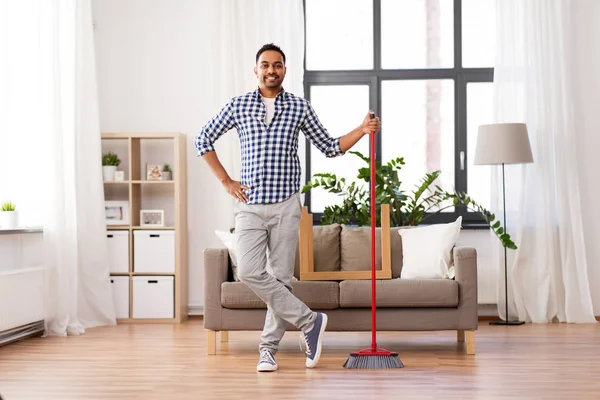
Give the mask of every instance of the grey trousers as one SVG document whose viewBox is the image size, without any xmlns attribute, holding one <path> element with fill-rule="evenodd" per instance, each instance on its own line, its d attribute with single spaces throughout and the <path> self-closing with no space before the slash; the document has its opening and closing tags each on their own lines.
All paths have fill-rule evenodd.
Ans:
<svg viewBox="0 0 600 400">
<path fill-rule="evenodd" d="M 291 286 L 299 237 L 299 226 L 301 215 L 301 202 L 298 192 L 283 202 L 271 204 L 247 204 L 239 202 L 236 207 L 235 228 L 237 239 L 237 247 L 236 251 L 238 263 L 237 271 L 239 279 L 243 282 L 260 298 L 267 304 L 267 312 L 259 350 L 268 349 L 275 353 L 285 332 L 285 320 L 303 331 L 313 326 L 315 314 L 301 301 L 293 295 Z"/>
</svg>

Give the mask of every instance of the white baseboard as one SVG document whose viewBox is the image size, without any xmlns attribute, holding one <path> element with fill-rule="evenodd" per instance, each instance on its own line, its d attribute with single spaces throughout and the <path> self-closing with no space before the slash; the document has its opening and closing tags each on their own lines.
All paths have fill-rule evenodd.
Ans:
<svg viewBox="0 0 600 400">
<path fill-rule="evenodd" d="M 203 316 L 204 312 L 204 308 L 203 305 L 194 305 L 190 304 L 189 306 L 188 304 L 188 315 L 193 316 Z"/>
<path fill-rule="evenodd" d="M 498 316 L 497 308 L 497 304 L 478 304 L 478 316 L 494 317 Z M 202 316 L 204 313 L 204 309 L 203 305 L 188 305 L 188 315 L 193 316 Z"/>
<path fill-rule="evenodd" d="M 478 304 L 478 316 L 481 317 L 498 317 L 498 309 L 496 304 Z"/>
</svg>

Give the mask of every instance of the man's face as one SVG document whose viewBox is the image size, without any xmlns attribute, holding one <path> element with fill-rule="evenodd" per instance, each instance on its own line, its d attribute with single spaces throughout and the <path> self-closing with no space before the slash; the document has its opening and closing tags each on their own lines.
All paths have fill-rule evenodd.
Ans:
<svg viewBox="0 0 600 400">
<path fill-rule="evenodd" d="M 254 69 L 254 71 L 258 79 L 260 86 L 270 89 L 276 89 L 281 87 L 286 72 L 286 68 L 284 65 L 283 56 L 278 51 L 268 50 L 261 54 L 258 60 L 257 65 Z"/>
</svg>

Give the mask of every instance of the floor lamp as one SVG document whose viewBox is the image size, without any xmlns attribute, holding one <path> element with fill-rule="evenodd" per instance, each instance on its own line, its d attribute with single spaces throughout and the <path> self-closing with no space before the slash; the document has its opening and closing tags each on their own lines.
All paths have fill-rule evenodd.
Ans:
<svg viewBox="0 0 600 400">
<path fill-rule="evenodd" d="M 495 124 L 483 125 L 479 127 L 474 162 L 475 165 L 502 165 L 502 173 L 503 206 L 504 220 L 504 230 L 507 231 L 506 214 L 506 203 L 505 172 L 504 168 L 505 164 L 511 164 L 532 163 L 533 159 L 527 131 L 526 125 L 522 123 L 503 123 Z M 505 303 L 506 309 L 505 320 L 492 321 L 490 324 L 495 325 L 520 325 L 524 323 L 523 321 L 510 321 L 508 314 L 508 295 L 507 250 L 504 245 Z"/>
</svg>

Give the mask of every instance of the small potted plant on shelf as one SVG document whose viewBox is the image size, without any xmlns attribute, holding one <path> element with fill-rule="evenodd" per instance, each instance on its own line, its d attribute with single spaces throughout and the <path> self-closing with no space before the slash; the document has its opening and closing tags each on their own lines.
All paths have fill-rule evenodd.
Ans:
<svg viewBox="0 0 600 400">
<path fill-rule="evenodd" d="M 114 176 L 117 168 L 120 164 L 121 160 L 119 159 L 118 155 L 110 151 L 107 153 L 103 154 L 102 158 L 103 172 L 103 179 L 106 183 L 106 181 L 114 181 Z"/>
<path fill-rule="evenodd" d="M 6 201 L 2 204 L 0 210 L 0 229 L 16 229 L 18 226 L 18 221 L 16 207 L 14 203 Z"/>
<path fill-rule="evenodd" d="M 163 166 L 163 174 L 162 176 L 164 180 L 171 180 L 172 178 L 172 171 L 169 164 L 167 163 L 166 162 Z"/>
</svg>

